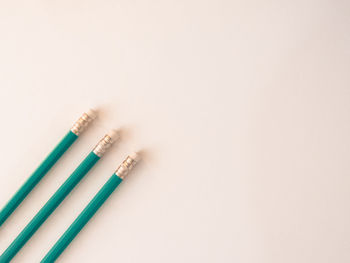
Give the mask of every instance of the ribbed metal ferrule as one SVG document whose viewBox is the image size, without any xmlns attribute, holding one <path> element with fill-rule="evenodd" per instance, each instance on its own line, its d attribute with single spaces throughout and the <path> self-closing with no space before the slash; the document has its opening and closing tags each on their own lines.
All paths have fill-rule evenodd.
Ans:
<svg viewBox="0 0 350 263">
<path fill-rule="evenodd" d="M 71 129 L 71 131 L 75 134 L 79 136 L 86 128 L 92 121 L 95 118 L 90 117 L 88 114 L 84 113 L 83 113 L 81 117 L 75 122 Z"/>
<path fill-rule="evenodd" d="M 128 156 L 117 169 L 115 172 L 116 175 L 122 179 L 124 179 L 136 164 L 137 162 L 137 160 L 129 156 Z"/>
</svg>

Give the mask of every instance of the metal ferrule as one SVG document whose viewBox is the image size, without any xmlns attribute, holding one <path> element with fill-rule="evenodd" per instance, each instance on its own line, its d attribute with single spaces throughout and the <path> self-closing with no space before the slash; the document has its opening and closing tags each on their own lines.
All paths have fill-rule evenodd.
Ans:
<svg viewBox="0 0 350 263">
<path fill-rule="evenodd" d="M 105 135 L 99 142 L 95 147 L 93 150 L 93 151 L 97 156 L 102 157 L 107 150 L 108 149 L 111 147 L 114 142 L 114 140 L 109 135 Z"/>
<path fill-rule="evenodd" d="M 124 179 L 136 164 L 137 162 L 138 161 L 134 159 L 129 156 L 123 161 L 123 162 L 117 169 L 115 172 L 116 175 L 122 179 Z"/>
<path fill-rule="evenodd" d="M 88 114 L 84 113 L 83 114 L 77 121 L 76 121 L 71 129 L 72 132 L 78 136 L 81 134 L 93 119 Z"/>
</svg>

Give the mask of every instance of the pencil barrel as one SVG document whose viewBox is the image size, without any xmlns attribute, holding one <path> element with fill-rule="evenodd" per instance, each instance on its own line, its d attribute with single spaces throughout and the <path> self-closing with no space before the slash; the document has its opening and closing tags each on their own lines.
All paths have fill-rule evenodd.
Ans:
<svg viewBox="0 0 350 263">
<path fill-rule="evenodd" d="M 7 219 L 20 204 L 33 189 L 45 175 L 54 165 L 67 150 L 75 141 L 79 137 L 71 131 L 69 131 L 54 149 L 31 175 L 26 181 L 8 202 L 3 208 L 0 212 L 0 227 Z"/>
<path fill-rule="evenodd" d="M 10 261 L 24 245 L 51 214 L 80 181 L 94 165 L 100 158 L 92 152 L 91 152 L 77 168 L 71 175 L 61 186 L 47 202 L 28 224 L 10 245 L 0 257 L 0 263 L 6 263 Z"/>
<path fill-rule="evenodd" d="M 110 178 L 104 185 L 90 202 L 66 231 L 55 244 L 42 260 L 41 263 L 50 263 L 55 261 L 67 247 L 82 229 L 98 210 L 108 198 L 111 194 L 122 181 L 123 180 L 114 173 Z"/>
</svg>

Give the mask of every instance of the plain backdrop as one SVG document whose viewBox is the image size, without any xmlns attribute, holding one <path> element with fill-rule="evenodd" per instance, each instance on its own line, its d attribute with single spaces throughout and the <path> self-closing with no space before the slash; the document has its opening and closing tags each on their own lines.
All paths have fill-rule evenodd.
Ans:
<svg viewBox="0 0 350 263">
<path fill-rule="evenodd" d="M 162 263 L 166 262 L 309 263 L 350 263 L 350 116 L 350 2 L 346 0 L 300 0 L 294 1 L 260 0 L 190 0 L 74 1 L 0 1 L 0 83 L 1 139 L 0 206 L 3 206 L 83 112 L 92 106 L 100 109 L 99 118 L 64 156 L 0 229 L 0 253 L 4 250 L 106 132 L 112 128 L 122 129 L 122 139 L 94 168 L 64 201 L 14 259 L 13 262 L 38 262 L 45 254 L 109 177 L 129 152 L 144 150 L 143 161 L 123 183 L 62 255 L 57 262 L 139 262 Z"/>
</svg>

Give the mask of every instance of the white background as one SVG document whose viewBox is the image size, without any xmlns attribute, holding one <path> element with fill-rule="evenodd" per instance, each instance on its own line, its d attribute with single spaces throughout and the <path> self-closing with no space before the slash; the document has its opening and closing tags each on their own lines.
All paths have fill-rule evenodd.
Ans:
<svg viewBox="0 0 350 263">
<path fill-rule="evenodd" d="M 62 255 L 58 262 L 170 262 L 311 263 L 350 263 L 350 161 L 350 74 L 350 1 L 304 1 L 251 0 L 245 1 L 214 0 L 146 1 L 95 1 L 41 1 L 0 1 L 0 78 L 1 144 L 0 203 L 2 207 L 83 112 L 90 107 L 100 107 L 100 117 L 65 155 L 0 229 L 0 253 L 4 250 L 104 134 L 111 128 L 121 128 L 123 139 L 98 163 L 18 254 L 12 262 L 38 262 L 70 224 L 128 153 L 141 149 L 145 152 L 143 161 L 123 183 Z"/>
</svg>

